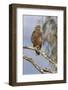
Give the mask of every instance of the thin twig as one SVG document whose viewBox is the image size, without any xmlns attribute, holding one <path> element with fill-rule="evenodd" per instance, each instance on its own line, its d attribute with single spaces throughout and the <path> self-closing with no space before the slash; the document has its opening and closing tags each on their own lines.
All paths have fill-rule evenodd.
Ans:
<svg viewBox="0 0 68 90">
<path fill-rule="evenodd" d="M 55 65 L 55 67 L 57 67 L 55 62 L 43 51 L 41 50 L 37 50 L 37 48 L 33 47 L 29 47 L 25 46 L 22 48 L 27 49 L 34 50 L 35 51 L 36 50 L 45 58 L 51 63 Z"/>
<path fill-rule="evenodd" d="M 40 73 L 44 74 L 46 72 L 52 73 L 49 69 L 40 67 L 33 59 L 32 61 L 32 58 L 25 56 L 23 56 L 23 60 L 24 59 L 30 62 Z"/>
</svg>

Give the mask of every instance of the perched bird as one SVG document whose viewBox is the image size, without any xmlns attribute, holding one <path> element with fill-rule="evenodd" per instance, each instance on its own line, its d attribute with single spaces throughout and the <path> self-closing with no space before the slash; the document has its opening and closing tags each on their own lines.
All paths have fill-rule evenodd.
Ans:
<svg viewBox="0 0 68 90">
<path fill-rule="evenodd" d="M 33 47 L 36 47 L 37 50 L 36 49 L 36 53 L 37 55 L 41 54 L 37 51 L 40 50 L 42 46 L 42 36 L 41 27 L 42 26 L 38 25 L 34 28 L 36 29 L 32 32 L 31 40 L 33 44 Z"/>
</svg>

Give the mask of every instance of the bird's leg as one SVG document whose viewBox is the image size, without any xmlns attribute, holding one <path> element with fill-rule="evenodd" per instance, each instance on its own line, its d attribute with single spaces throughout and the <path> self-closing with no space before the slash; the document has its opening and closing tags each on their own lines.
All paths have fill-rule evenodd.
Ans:
<svg viewBox="0 0 68 90">
<path fill-rule="evenodd" d="M 36 47 L 36 51 L 37 55 L 40 55 L 39 49 L 40 51 L 40 46 L 38 44 Z"/>
</svg>

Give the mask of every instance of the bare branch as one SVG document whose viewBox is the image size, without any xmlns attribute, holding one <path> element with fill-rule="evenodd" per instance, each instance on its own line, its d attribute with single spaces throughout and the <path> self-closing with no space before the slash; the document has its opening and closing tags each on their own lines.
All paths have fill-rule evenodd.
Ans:
<svg viewBox="0 0 68 90">
<path fill-rule="evenodd" d="M 40 67 L 33 59 L 32 61 L 32 58 L 25 56 L 23 56 L 23 60 L 24 59 L 30 62 L 40 73 L 44 74 L 46 72 L 52 73 L 49 69 Z"/>
<path fill-rule="evenodd" d="M 27 49 L 34 50 L 35 51 L 36 50 L 46 59 L 51 63 L 55 65 L 55 67 L 57 67 L 55 62 L 43 51 L 41 50 L 37 50 L 37 48 L 33 47 L 29 47 L 25 46 L 22 48 Z"/>
</svg>

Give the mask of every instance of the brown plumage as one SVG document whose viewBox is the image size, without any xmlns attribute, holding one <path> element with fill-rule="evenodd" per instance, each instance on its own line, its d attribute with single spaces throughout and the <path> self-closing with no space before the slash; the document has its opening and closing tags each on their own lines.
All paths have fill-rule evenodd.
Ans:
<svg viewBox="0 0 68 90">
<path fill-rule="evenodd" d="M 40 50 L 42 46 L 42 36 L 41 29 L 40 25 L 37 25 L 35 28 L 35 29 L 32 34 L 31 40 L 33 44 L 33 47 L 36 47 L 37 49 L 36 52 L 38 56 L 40 54 L 37 50 Z"/>
</svg>

